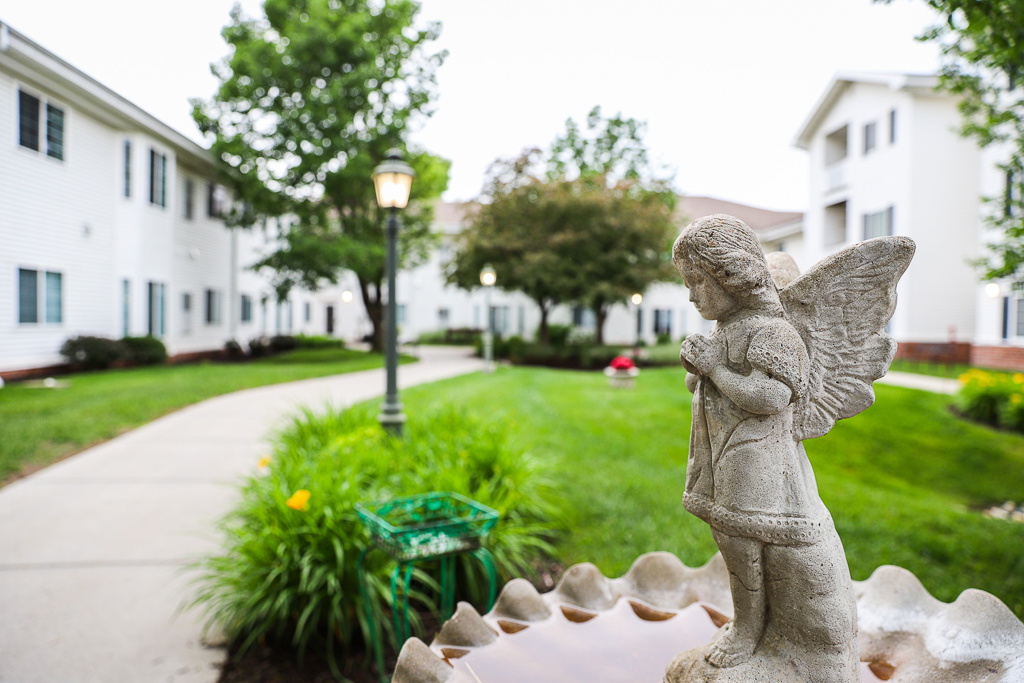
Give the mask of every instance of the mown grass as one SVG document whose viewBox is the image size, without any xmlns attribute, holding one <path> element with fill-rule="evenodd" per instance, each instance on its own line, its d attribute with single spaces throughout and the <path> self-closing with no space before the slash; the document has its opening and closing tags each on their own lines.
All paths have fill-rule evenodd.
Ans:
<svg viewBox="0 0 1024 683">
<path fill-rule="evenodd" d="M 957 420 L 949 410 L 950 397 L 879 384 L 875 406 L 853 419 L 841 421 L 828 436 L 805 443 L 816 472 L 821 495 L 831 510 L 844 543 L 854 578 L 863 581 L 879 564 L 897 564 L 913 571 L 935 597 L 948 602 L 969 586 L 998 595 L 1018 616 L 1024 617 L 1024 524 L 986 518 L 978 511 L 982 505 L 1020 498 L 1024 489 L 1024 437 Z M 655 550 L 671 550 L 690 566 L 702 565 L 716 550 L 707 526 L 684 511 L 681 504 L 690 420 L 689 395 L 683 384 L 684 373 L 677 369 L 644 369 L 634 391 L 611 390 L 601 374 L 533 368 L 508 368 L 489 376 L 466 376 L 402 393 L 410 420 L 436 400 L 452 401 L 509 423 L 526 449 L 553 462 L 560 491 L 571 517 L 557 547 L 565 564 L 591 560 L 610 576 L 622 574 L 639 554 Z"/>
<path fill-rule="evenodd" d="M 12 383 L 0 390 L 0 483 L 20 473 L 34 470 L 170 412 L 211 397 L 246 388 L 380 367 L 384 364 L 381 355 L 346 349 L 323 349 L 302 349 L 245 363 L 204 363 L 170 366 L 154 366 L 73 374 L 59 379 L 69 385 L 61 389 L 34 388 L 28 383 Z"/>
</svg>

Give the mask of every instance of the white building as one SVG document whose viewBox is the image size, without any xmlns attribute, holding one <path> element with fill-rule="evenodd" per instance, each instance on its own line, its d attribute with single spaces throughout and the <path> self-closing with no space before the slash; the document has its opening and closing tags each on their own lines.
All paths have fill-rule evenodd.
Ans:
<svg viewBox="0 0 1024 683">
<path fill-rule="evenodd" d="M 900 304 L 891 323 L 891 332 L 902 344 L 901 353 L 933 357 L 948 342 L 971 342 L 972 348 L 958 347 L 965 360 L 969 349 L 974 364 L 1024 367 L 1024 324 L 1024 304 L 1019 295 L 1004 291 L 996 298 L 988 297 L 969 261 L 981 254 L 987 238 L 983 226 L 983 212 L 990 209 L 980 199 L 986 196 L 1003 196 L 1006 176 L 996 167 L 997 152 L 979 150 L 974 141 L 957 134 L 961 121 L 956 97 L 936 89 L 936 76 L 900 74 L 842 73 L 835 77 L 798 131 L 793 144 L 809 151 L 810 179 L 808 206 L 804 225 L 806 254 L 811 263 L 839 248 L 870 237 L 893 234 L 911 237 L 917 244 L 916 258 L 899 285 Z"/>
<path fill-rule="evenodd" d="M 469 328 L 481 329 L 487 325 L 485 293 L 482 288 L 469 292 L 443 283 L 443 268 L 451 257 L 456 235 L 465 227 L 464 204 L 443 202 L 435 208 L 435 227 L 442 236 L 441 246 L 423 266 L 398 274 L 399 329 L 403 338 L 414 338 L 423 333 L 446 329 Z M 621 305 L 612 307 L 605 323 L 605 343 L 628 345 L 640 339 L 652 344 L 659 334 L 668 334 L 673 340 L 692 333 L 709 331 L 710 323 L 702 319 L 689 301 L 689 294 L 678 277 L 677 282 L 654 285 L 643 294 L 641 306 Z M 767 251 L 790 251 L 799 265 L 804 266 L 801 213 L 772 211 L 708 197 L 681 197 L 677 211 L 680 228 L 694 218 L 716 213 L 728 213 L 745 221 L 759 236 Z M 532 339 L 541 320 L 538 307 L 522 293 L 501 291 L 501 264 L 494 263 L 498 281 L 490 300 L 496 332 L 505 336 L 516 335 Z M 592 332 L 594 325 L 592 311 L 558 305 L 549 316 L 549 323 L 571 324 Z"/>
<path fill-rule="evenodd" d="M 244 342 L 260 334 L 325 330 L 328 307 L 319 297 L 298 291 L 290 301 L 277 305 L 265 279 L 244 268 L 275 235 L 274 230 L 234 231 L 226 229 L 219 216 L 229 197 L 215 181 L 214 165 L 209 152 L 15 31 L 0 24 L 0 140 L 0 236 L 0 369 L 10 378 L 17 371 L 62 363 L 58 350 L 67 337 L 86 334 L 113 337 L 151 334 L 162 338 L 172 356 L 215 351 L 231 338 Z"/>
</svg>

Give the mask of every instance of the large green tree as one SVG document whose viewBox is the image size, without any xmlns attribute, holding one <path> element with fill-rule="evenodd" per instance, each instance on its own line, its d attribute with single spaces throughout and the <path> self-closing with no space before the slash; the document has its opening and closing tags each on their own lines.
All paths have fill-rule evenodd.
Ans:
<svg viewBox="0 0 1024 683">
<path fill-rule="evenodd" d="M 940 87 L 960 97 L 960 109 L 963 119 L 961 133 L 976 140 L 980 146 L 998 145 L 1005 149 L 1006 161 L 1001 165 L 1007 176 L 1006 192 L 1000 196 L 987 198 L 991 207 L 987 220 L 998 236 L 989 246 L 988 254 L 976 262 L 985 279 L 1010 278 L 1019 285 L 1024 279 L 1024 94 L 1019 86 L 1024 75 L 1024 0 L 925 0 L 942 18 L 941 22 L 924 32 L 918 39 L 938 43 L 943 57 L 940 78 Z M 892 0 L 875 0 L 887 3 Z"/>
<path fill-rule="evenodd" d="M 676 200 L 667 180 L 656 178 L 642 140 L 643 124 L 620 115 L 605 120 L 595 107 L 587 117 L 585 129 L 570 119 L 546 155 L 536 149 L 527 150 L 517 159 L 494 163 L 481 200 L 475 205 L 468 229 L 463 232 L 458 250 L 448 269 L 448 281 L 466 288 L 478 286 L 478 273 L 485 264 L 492 263 L 498 272 L 498 285 L 507 290 L 523 291 L 537 303 L 541 313 L 539 338 L 546 343 L 549 311 L 560 302 L 591 307 L 596 317 L 596 343 L 603 343 L 604 325 L 610 307 L 655 282 L 672 278 L 674 271 L 666 254 L 675 231 L 671 215 Z"/>
<path fill-rule="evenodd" d="M 211 101 L 193 100 L 195 120 L 206 135 L 239 202 L 228 222 L 247 226 L 266 216 L 288 216 L 276 248 L 256 265 L 273 271 L 278 297 L 297 284 L 312 289 L 335 282 L 346 269 L 357 275 L 362 300 L 371 321 L 375 348 L 382 348 L 386 243 L 383 213 L 376 205 L 371 175 L 390 147 L 401 147 L 405 130 L 431 113 L 429 105 L 435 91 L 435 71 L 446 55 L 428 51 L 428 45 L 438 34 L 438 25 L 416 28 L 419 4 L 411 0 L 266 0 L 262 18 L 248 18 L 236 5 L 222 34 L 231 49 L 228 58 L 212 67 L 221 84 Z M 399 260 L 407 266 L 424 257 L 431 243 L 429 203 L 413 203 L 403 215 Z M 422 151 L 412 151 L 406 157 L 417 173 L 412 200 L 438 197 L 447 185 L 448 161 Z"/>
</svg>

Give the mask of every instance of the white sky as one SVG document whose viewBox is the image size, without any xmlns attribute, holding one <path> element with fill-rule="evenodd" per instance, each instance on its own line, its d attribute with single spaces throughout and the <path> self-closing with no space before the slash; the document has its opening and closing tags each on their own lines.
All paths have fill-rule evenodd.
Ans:
<svg viewBox="0 0 1024 683">
<path fill-rule="evenodd" d="M 712 196 L 775 209 L 803 209 L 807 203 L 807 164 L 804 152 L 791 147 L 792 138 L 837 70 L 933 72 L 938 65 L 936 47 L 912 39 L 935 19 L 922 0 L 897 0 L 890 6 L 862 0 L 570 0 L 422 0 L 421 19 L 443 22 L 441 38 L 435 45 L 451 52 L 440 72 L 437 112 L 412 138 L 420 145 L 453 161 L 447 200 L 471 199 L 478 194 L 486 168 L 495 158 L 513 156 L 526 146 L 547 147 L 569 116 L 581 121 L 592 106 L 648 122 L 646 142 L 653 159 L 676 169 L 676 186 L 687 194 Z M 211 95 L 217 86 L 208 65 L 227 54 L 220 34 L 233 0 L 0 0 L 1 20 L 190 137 L 201 140 L 190 116 L 189 97 Z M 260 0 L 243 0 L 242 5 L 250 15 L 259 11 Z"/>
</svg>

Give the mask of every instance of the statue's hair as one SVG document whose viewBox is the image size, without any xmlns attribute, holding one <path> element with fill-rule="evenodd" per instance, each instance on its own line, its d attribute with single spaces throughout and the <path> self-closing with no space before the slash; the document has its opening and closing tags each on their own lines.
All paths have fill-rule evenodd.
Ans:
<svg viewBox="0 0 1024 683">
<path fill-rule="evenodd" d="M 682 231 L 673 246 L 673 261 L 680 269 L 684 261 L 701 269 L 715 279 L 725 290 L 744 303 L 759 303 L 775 312 L 782 313 L 776 285 L 771 276 L 767 261 L 756 235 L 748 226 L 738 219 L 724 214 L 715 214 L 698 219 Z"/>
</svg>

